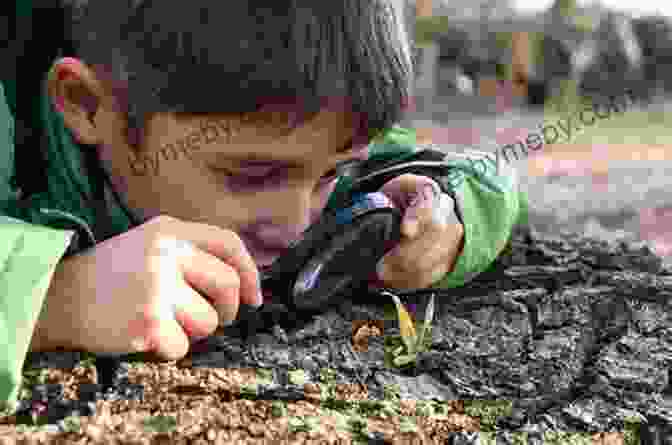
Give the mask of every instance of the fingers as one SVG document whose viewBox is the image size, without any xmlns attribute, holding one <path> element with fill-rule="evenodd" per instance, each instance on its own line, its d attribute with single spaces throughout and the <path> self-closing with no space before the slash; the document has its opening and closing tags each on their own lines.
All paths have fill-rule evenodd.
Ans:
<svg viewBox="0 0 672 445">
<path fill-rule="evenodd" d="M 198 247 L 227 264 L 235 270 L 240 278 L 239 287 L 239 295 L 240 303 L 255 305 L 263 302 L 258 270 L 253 259 L 247 250 L 242 240 L 233 232 L 214 226 L 198 223 L 186 223 L 180 225 L 180 234 L 182 239 L 189 240 Z M 195 269 L 184 263 L 186 271 Z"/>
<path fill-rule="evenodd" d="M 432 184 L 423 184 L 406 209 L 402 223 L 402 233 L 404 237 L 398 246 L 387 254 L 379 265 L 378 277 L 388 285 L 403 289 L 428 287 L 435 283 L 452 270 L 461 250 L 464 230 L 455 213 L 454 200 L 448 195 L 443 193 Z"/>
<path fill-rule="evenodd" d="M 203 336 L 208 335 L 215 330 L 218 325 L 235 319 L 238 311 L 239 303 L 241 280 L 236 270 L 216 257 L 206 252 L 197 250 L 190 261 L 185 261 L 182 267 L 185 281 L 202 294 L 198 297 L 202 300 L 201 311 L 201 317 L 196 320 L 197 335 Z M 204 310 L 204 306 L 208 306 L 210 310 L 207 316 L 211 317 L 206 322 Z M 214 310 L 209 306 L 208 302 L 214 306 Z"/>
<path fill-rule="evenodd" d="M 446 217 L 448 212 L 452 212 L 452 197 L 442 193 L 438 185 L 432 182 L 421 186 L 412 199 L 408 207 L 404 213 L 404 217 L 402 223 L 402 234 L 407 238 L 412 239 L 425 234 L 441 231 L 445 228 L 447 221 Z M 449 206 L 446 205 L 446 200 L 450 201 Z"/>
<path fill-rule="evenodd" d="M 404 240 L 394 249 L 387 254 L 379 265 L 378 275 L 380 279 L 390 286 L 401 289 L 422 288 L 431 286 L 452 270 L 461 249 L 461 241 L 463 237 L 462 225 L 450 226 L 447 230 L 440 232 L 435 232 L 414 240 Z"/>
</svg>

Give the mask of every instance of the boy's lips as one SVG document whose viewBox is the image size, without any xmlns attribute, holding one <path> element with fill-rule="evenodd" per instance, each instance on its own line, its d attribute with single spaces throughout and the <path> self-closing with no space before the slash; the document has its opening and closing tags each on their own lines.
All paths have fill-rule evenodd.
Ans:
<svg viewBox="0 0 672 445">
<path fill-rule="evenodd" d="M 276 259 L 289 249 L 289 246 L 288 242 L 281 246 L 266 244 L 258 240 L 243 238 L 243 240 L 250 254 L 259 268 L 268 268 L 273 262 Z"/>
</svg>

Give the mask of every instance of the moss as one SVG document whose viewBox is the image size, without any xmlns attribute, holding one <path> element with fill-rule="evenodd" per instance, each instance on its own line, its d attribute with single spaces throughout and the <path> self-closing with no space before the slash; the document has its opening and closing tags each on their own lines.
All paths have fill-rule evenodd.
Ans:
<svg viewBox="0 0 672 445">
<path fill-rule="evenodd" d="M 335 382 L 336 376 L 336 372 L 334 369 L 330 368 L 324 368 L 320 370 L 320 377 L 319 377 L 321 382 L 328 384 Z"/>
<path fill-rule="evenodd" d="M 633 417 L 626 417 L 624 420 L 624 445 L 640 445 L 641 443 L 640 437 L 641 421 L 639 418 Z"/>
<path fill-rule="evenodd" d="M 158 415 L 147 419 L 143 420 L 143 426 L 150 431 L 165 433 L 173 431 L 177 425 L 176 417 L 163 415 Z"/>
<path fill-rule="evenodd" d="M 413 432 L 417 432 L 417 424 L 414 417 L 408 418 L 409 417 L 405 417 L 401 419 L 400 424 L 400 429 L 401 433 Z"/>
<path fill-rule="evenodd" d="M 288 376 L 290 383 L 297 385 L 302 385 L 306 382 L 306 378 L 305 371 L 301 369 L 297 369 L 288 372 Z"/>
<path fill-rule="evenodd" d="M 574 433 L 550 431 L 544 433 L 544 445 L 593 445 L 592 435 L 589 433 Z"/>
<path fill-rule="evenodd" d="M 472 417 L 479 417 L 481 422 L 481 431 L 494 431 L 497 420 L 498 417 L 510 415 L 512 405 L 510 401 L 488 400 L 473 400 L 469 401 L 465 401 L 465 414 Z"/>
<path fill-rule="evenodd" d="M 273 382 L 273 370 L 271 369 L 259 368 L 256 369 L 256 374 L 258 379 L 258 383 L 263 384 L 269 384 Z"/>
<path fill-rule="evenodd" d="M 288 427 L 290 432 L 308 432 L 313 430 L 317 428 L 319 424 L 319 419 L 314 416 L 307 416 L 305 417 L 290 417 L 288 423 Z"/>
<path fill-rule="evenodd" d="M 280 400 L 276 400 L 272 402 L 271 409 L 271 414 L 275 417 L 285 417 L 287 414 L 287 409 L 286 404 L 284 401 Z"/>
</svg>

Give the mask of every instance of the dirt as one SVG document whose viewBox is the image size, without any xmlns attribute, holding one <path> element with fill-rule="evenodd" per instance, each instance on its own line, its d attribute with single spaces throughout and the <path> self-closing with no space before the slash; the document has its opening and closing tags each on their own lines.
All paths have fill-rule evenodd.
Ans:
<svg viewBox="0 0 672 445">
<path fill-rule="evenodd" d="M 23 413 L 46 407 L 36 421 L 49 424 L 34 428 L 25 416 L 0 416 L 0 443 L 98 443 L 133 444 L 176 443 L 418 443 L 493 444 L 498 443 L 635 445 L 635 434 L 641 434 L 641 443 L 666 444 L 672 432 L 669 368 L 672 358 L 669 335 L 672 323 L 664 308 L 669 302 L 671 274 L 650 251 L 635 245 L 616 245 L 568 235 L 562 239 L 531 239 L 521 233 L 493 269 L 463 289 L 443 291 L 429 351 L 411 369 L 392 369 L 384 364 L 386 339 L 398 333 L 394 320 L 385 319 L 382 309 L 363 304 L 320 316 L 312 324 L 275 340 L 267 334 L 245 342 L 219 334 L 180 361 L 160 363 L 126 360 L 113 377 L 107 396 L 97 395 L 90 414 L 69 416 L 59 405 L 81 406 L 99 381 L 102 364 L 80 353 L 66 351 L 31 355 L 25 369 L 27 391 L 22 392 Z M 334 346 L 349 349 L 352 359 L 322 352 Z M 640 419 L 634 423 L 625 423 L 625 413 Z"/>
</svg>

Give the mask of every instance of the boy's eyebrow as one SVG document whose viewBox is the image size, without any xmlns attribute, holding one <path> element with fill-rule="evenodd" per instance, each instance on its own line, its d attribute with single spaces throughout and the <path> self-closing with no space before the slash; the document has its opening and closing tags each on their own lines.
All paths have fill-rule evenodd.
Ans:
<svg viewBox="0 0 672 445">
<path fill-rule="evenodd" d="M 234 162 L 243 168 L 248 167 L 262 167 L 271 166 L 281 168 L 300 168 L 303 164 L 298 161 L 285 159 L 275 158 L 269 155 L 254 153 L 239 153 L 221 152 L 215 154 L 215 158 Z M 338 155 L 343 155 L 355 150 L 354 141 L 354 136 L 350 138 L 334 152 Z"/>
</svg>

